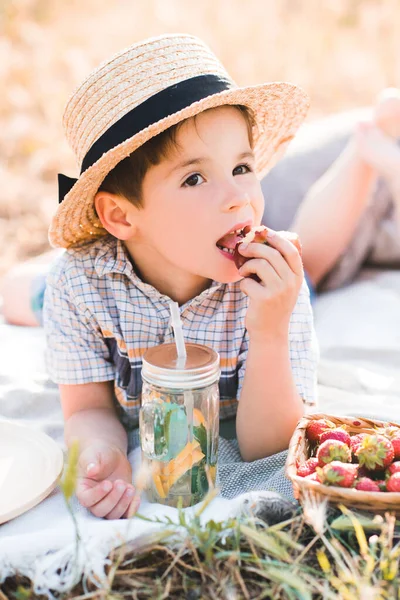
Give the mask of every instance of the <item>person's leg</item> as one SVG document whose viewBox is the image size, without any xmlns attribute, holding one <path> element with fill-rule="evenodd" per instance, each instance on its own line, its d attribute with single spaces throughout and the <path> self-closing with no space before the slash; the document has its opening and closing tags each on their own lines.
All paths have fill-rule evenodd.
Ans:
<svg viewBox="0 0 400 600">
<path fill-rule="evenodd" d="M 375 170 L 363 161 L 358 154 L 356 141 L 352 138 L 349 142 L 344 151 L 328 170 L 311 188 L 301 204 L 290 229 L 298 234 L 302 243 L 304 267 L 313 286 L 316 287 L 325 275 L 333 266 L 351 240 L 353 233 L 370 197 L 376 178 Z"/>
<path fill-rule="evenodd" d="M 400 234 L 400 147 L 391 138 L 376 127 L 366 124 L 364 127 L 362 145 L 360 146 L 359 153 L 363 160 L 373 167 L 385 181 L 391 193 L 394 205 Z M 400 138 L 400 99 L 398 99 L 398 113 L 397 113 L 399 136 Z"/>
<path fill-rule="evenodd" d="M 0 299 L 3 301 L 0 307 L 0 311 L 7 323 L 15 325 L 30 326 L 39 326 L 41 323 L 41 313 L 43 297 L 45 286 L 45 280 L 51 263 L 64 251 L 57 249 L 28 260 L 11 268 L 0 281 Z"/>
<path fill-rule="evenodd" d="M 345 251 L 355 231 L 357 225 L 366 207 L 378 176 L 382 175 L 387 177 L 389 172 L 394 173 L 396 161 L 394 157 L 399 151 L 394 141 L 382 132 L 381 128 L 393 133 L 398 131 L 400 119 L 400 98 L 393 97 L 381 97 L 375 110 L 374 121 L 369 124 L 360 124 L 341 155 L 328 170 L 311 188 L 300 206 L 290 229 L 297 232 L 302 242 L 304 267 L 312 286 L 316 287 Z"/>
</svg>

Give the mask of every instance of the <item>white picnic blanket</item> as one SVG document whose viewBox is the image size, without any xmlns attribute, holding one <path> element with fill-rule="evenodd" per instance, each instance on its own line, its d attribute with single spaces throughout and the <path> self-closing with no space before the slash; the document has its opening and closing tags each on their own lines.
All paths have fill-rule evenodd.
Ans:
<svg viewBox="0 0 400 600">
<path fill-rule="evenodd" d="M 355 414 L 381 417 L 400 421 L 400 271 L 363 270 L 355 282 L 348 287 L 324 294 L 317 299 L 315 306 L 315 323 L 321 351 L 319 374 L 320 411 L 333 414 Z M 83 541 L 79 555 L 75 557 L 75 530 L 61 494 L 58 490 L 33 509 L 9 522 L 0 526 L 0 582 L 17 571 L 31 578 L 38 593 L 50 594 L 50 590 L 63 592 L 81 577 L 103 577 L 105 560 L 111 549 L 126 540 L 131 540 L 162 527 L 135 518 L 130 521 L 108 521 L 97 519 L 76 506 L 80 534 Z M 56 387 L 49 382 L 45 374 L 43 358 L 44 338 L 42 329 L 12 327 L 0 323 L 0 417 L 14 420 L 40 429 L 62 444 L 62 416 Z M 238 513 L 249 495 L 245 494 L 235 499 L 215 498 L 202 515 L 202 519 L 223 520 Z M 140 511 L 142 515 L 177 518 L 176 509 L 143 503 Z M 135 450 L 131 458 L 135 465 L 139 455 Z M 185 510 L 192 513 L 197 508 Z"/>
</svg>

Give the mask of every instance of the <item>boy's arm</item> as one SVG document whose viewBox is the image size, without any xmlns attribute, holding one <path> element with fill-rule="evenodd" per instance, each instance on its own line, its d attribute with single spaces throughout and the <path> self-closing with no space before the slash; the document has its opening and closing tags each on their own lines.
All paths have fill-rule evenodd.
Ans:
<svg viewBox="0 0 400 600">
<path fill-rule="evenodd" d="M 127 435 L 125 430 L 118 418 L 113 403 L 113 381 L 92 383 L 74 385 L 59 385 L 62 407 L 65 423 L 64 435 L 67 446 L 70 447 L 73 440 L 77 440 L 81 450 L 91 444 L 93 440 L 101 440 L 119 448 L 125 455 L 127 451 Z"/>
<path fill-rule="evenodd" d="M 132 469 L 127 457 L 127 435 L 117 416 L 113 403 L 113 393 L 112 382 L 101 382 L 73 385 L 59 385 L 61 400 L 65 421 L 65 439 L 68 447 L 77 440 L 79 447 L 78 474 L 76 492 L 79 502 L 86 507 L 96 516 L 112 519 L 128 516 L 138 508 L 139 497 L 134 498 L 134 489 L 132 485 Z"/>
<path fill-rule="evenodd" d="M 79 445 L 78 472 L 76 488 L 76 495 L 80 503 L 91 511 L 96 516 L 111 519 L 126 516 L 138 506 L 138 499 L 134 497 L 135 490 L 132 485 L 132 470 L 127 455 L 127 435 L 114 410 L 113 381 L 115 375 L 111 357 L 100 326 L 94 313 L 87 305 L 81 289 L 86 285 L 87 297 L 98 292 L 87 283 L 81 258 L 68 253 L 54 264 L 47 279 L 43 316 L 47 342 L 46 359 L 48 374 L 59 386 L 65 422 L 65 439 L 68 446 L 76 439 Z"/>
<path fill-rule="evenodd" d="M 241 454 L 245 461 L 252 461 L 286 449 L 298 421 L 304 413 L 304 405 L 295 385 L 290 362 L 288 335 L 277 340 L 276 336 L 259 343 L 250 341 L 242 390 L 238 407 L 236 424 L 238 440 Z"/>
<path fill-rule="evenodd" d="M 279 253 L 263 244 L 249 244 L 253 247 L 252 254 L 266 255 L 267 260 L 248 260 L 239 272 L 244 275 L 255 271 L 261 280 L 264 275 L 264 286 L 246 277 L 240 284 L 251 298 L 246 314 L 246 332 L 239 355 L 237 431 L 239 445 L 243 460 L 250 461 L 270 455 L 287 448 L 292 434 L 298 421 L 306 410 L 314 410 L 317 402 L 317 368 L 319 356 L 318 345 L 313 324 L 313 316 L 308 287 L 298 263 L 300 258 L 294 246 L 278 234 L 269 242 L 279 249 Z M 275 274 L 270 268 L 273 263 Z"/>
</svg>

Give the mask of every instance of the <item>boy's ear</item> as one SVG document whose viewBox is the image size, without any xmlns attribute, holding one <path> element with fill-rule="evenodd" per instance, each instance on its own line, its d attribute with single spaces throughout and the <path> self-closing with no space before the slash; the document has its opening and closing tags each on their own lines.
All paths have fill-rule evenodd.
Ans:
<svg viewBox="0 0 400 600">
<path fill-rule="evenodd" d="M 121 240 L 127 240 L 131 238 L 135 232 L 136 228 L 135 222 L 133 217 L 135 206 L 125 198 L 105 191 L 100 191 L 95 195 L 94 202 L 97 214 L 104 228 L 115 237 Z"/>
</svg>

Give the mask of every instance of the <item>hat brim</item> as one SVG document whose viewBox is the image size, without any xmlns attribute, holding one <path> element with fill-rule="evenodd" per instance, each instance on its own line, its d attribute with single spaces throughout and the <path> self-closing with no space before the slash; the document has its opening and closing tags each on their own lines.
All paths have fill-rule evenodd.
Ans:
<svg viewBox="0 0 400 600">
<path fill-rule="evenodd" d="M 150 139 L 172 126 L 205 110 L 224 105 L 242 105 L 248 107 L 253 113 L 256 125 L 253 134 L 257 176 L 261 179 L 276 163 L 282 156 L 306 116 L 309 105 L 308 95 L 300 88 L 292 84 L 284 82 L 275 82 L 255 86 L 230 89 L 207 97 L 153 124 L 102 155 L 94 164 L 84 171 L 65 197 L 52 220 L 49 231 L 49 242 L 54 247 L 74 247 L 107 234 L 96 214 L 93 201 L 94 197 L 107 174 L 120 162 Z"/>
</svg>

